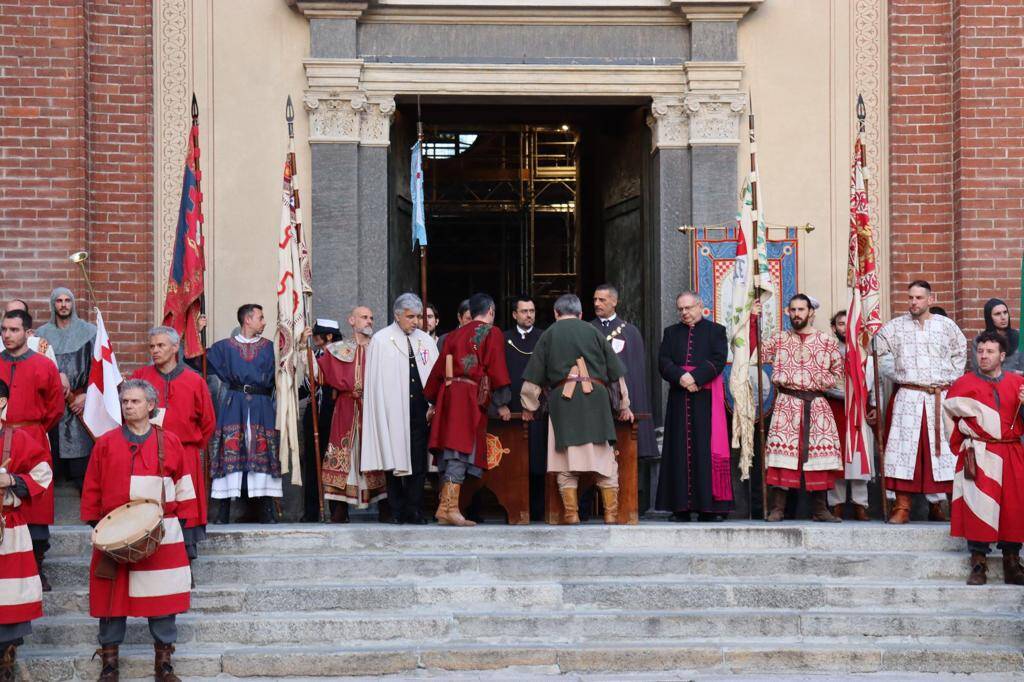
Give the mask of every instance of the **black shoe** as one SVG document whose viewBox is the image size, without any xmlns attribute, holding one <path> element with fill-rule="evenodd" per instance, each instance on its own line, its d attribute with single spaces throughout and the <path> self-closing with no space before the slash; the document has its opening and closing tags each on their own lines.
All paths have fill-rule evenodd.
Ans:
<svg viewBox="0 0 1024 682">
<path fill-rule="evenodd" d="M 388 519 L 381 522 L 384 523 L 396 525 L 404 525 L 406 520 L 396 517 L 392 517 Z"/>
<path fill-rule="evenodd" d="M 673 522 L 691 522 L 691 512 L 673 512 L 669 520 Z"/>
<path fill-rule="evenodd" d="M 406 518 L 405 522 L 411 525 L 427 525 L 428 523 L 427 519 L 420 513 L 417 513 Z"/>
<path fill-rule="evenodd" d="M 219 502 L 217 514 L 213 521 L 214 524 L 222 525 L 230 523 L 230 499 L 221 499 Z"/>
<path fill-rule="evenodd" d="M 260 518 L 259 522 L 262 524 L 276 524 L 277 522 L 276 511 L 274 505 L 274 499 L 270 497 L 264 497 L 262 503 L 260 513 Z"/>
<path fill-rule="evenodd" d="M 702 512 L 698 514 L 698 522 L 724 522 L 724 516 L 720 514 L 714 513 L 706 513 Z"/>
</svg>

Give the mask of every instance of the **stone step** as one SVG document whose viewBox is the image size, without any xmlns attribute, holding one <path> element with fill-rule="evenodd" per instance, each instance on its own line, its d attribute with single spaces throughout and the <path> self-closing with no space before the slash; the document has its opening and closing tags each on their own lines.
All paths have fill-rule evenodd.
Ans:
<svg viewBox="0 0 1024 682">
<path fill-rule="evenodd" d="M 472 528 L 370 524 L 327 525 L 323 524 L 234 525 L 209 527 L 210 537 L 201 550 L 205 555 L 284 554 L 311 552 L 398 554 L 404 552 L 464 553 L 509 552 L 544 552 L 674 550 L 723 552 L 780 549 L 815 551 L 964 551 L 965 542 L 949 536 L 949 524 L 931 523 L 891 526 L 880 522 L 829 524 L 793 521 L 770 525 L 760 521 L 737 521 L 725 523 L 684 524 L 649 522 L 634 526 L 605 526 L 599 522 L 575 527 L 537 525 L 529 526 L 482 525 Z M 88 527 L 56 526 L 52 533 L 52 556 L 84 556 L 90 547 Z"/>
<path fill-rule="evenodd" d="M 423 582 L 331 583 L 265 586 L 202 585 L 192 592 L 191 613 L 277 613 L 334 610 L 347 613 L 415 610 L 420 607 L 436 607 L 464 612 L 516 608 L 524 611 L 589 609 L 646 610 L 756 608 L 779 609 L 870 609 L 925 613 L 948 610 L 965 613 L 1024 614 L 1024 591 L 1016 586 L 993 584 L 983 588 L 934 582 L 858 582 L 831 581 L 773 582 L 763 584 L 695 578 L 679 581 L 647 580 L 604 580 L 524 583 L 463 581 Z M 44 596 L 44 611 L 48 616 L 88 613 L 88 589 L 59 588 Z"/>
<path fill-rule="evenodd" d="M 447 643 L 565 644 L 604 641 L 629 641 L 639 638 L 716 640 L 734 638 L 789 637 L 799 641 L 854 643 L 866 646 L 881 642 L 896 643 L 926 642 L 930 644 L 1019 645 L 1024 641 L 1024 621 L 1019 614 L 960 613 L 951 610 L 935 613 L 868 610 L 717 609 L 662 611 L 628 610 L 540 612 L 507 611 L 446 613 L 435 607 L 418 612 L 355 614 L 336 611 L 271 614 L 186 614 L 179 618 L 179 642 L 184 644 L 279 645 L 318 642 L 352 646 L 401 641 L 409 645 Z M 45 617 L 34 624 L 33 646 L 65 646 L 92 645 L 96 636 L 96 620 L 80 614 Z M 127 643 L 151 642 L 145 622 L 136 618 L 129 626 Z"/>
<path fill-rule="evenodd" d="M 673 550 L 662 552 L 647 551 L 508 552 L 436 554 L 411 552 L 383 557 L 379 554 L 347 553 L 325 547 L 322 552 L 232 556 L 223 554 L 204 554 L 193 564 L 198 585 L 392 581 L 397 579 L 429 580 L 453 578 L 519 581 L 555 581 L 596 578 L 647 578 L 682 579 L 692 576 L 764 582 L 764 575 L 778 580 L 819 579 L 918 581 L 935 580 L 962 583 L 969 569 L 967 552 L 808 552 L 801 549 L 722 553 Z M 88 585 L 88 560 L 85 556 L 47 558 L 44 571 L 54 586 L 76 587 Z M 1002 564 L 994 554 L 989 563 L 989 582 L 1002 581 Z"/>
<path fill-rule="evenodd" d="M 364 648 L 346 646 L 236 647 L 180 645 L 174 659 L 177 674 L 192 679 L 206 679 L 368 676 L 456 677 L 475 672 L 471 679 L 492 679 L 503 674 L 514 680 L 569 674 L 579 675 L 673 671 L 714 675 L 751 675 L 762 679 L 767 669 L 774 675 L 836 674 L 846 677 L 851 674 L 903 675 L 925 673 L 1002 675 L 1006 680 L 1024 674 L 1024 658 L 1019 648 L 1004 646 L 931 646 L 914 643 L 833 644 L 829 645 L 799 643 L 787 638 L 765 637 L 754 643 L 737 638 L 718 642 L 648 640 L 641 642 L 597 641 L 586 644 L 554 645 L 449 644 L 430 646 L 383 645 Z M 36 680 L 94 680 L 99 673 L 99 661 L 91 659 L 92 647 L 49 649 L 28 645 L 19 650 L 24 678 Z M 152 679 L 152 648 L 147 646 L 126 646 L 121 649 L 121 678 Z"/>
</svg>

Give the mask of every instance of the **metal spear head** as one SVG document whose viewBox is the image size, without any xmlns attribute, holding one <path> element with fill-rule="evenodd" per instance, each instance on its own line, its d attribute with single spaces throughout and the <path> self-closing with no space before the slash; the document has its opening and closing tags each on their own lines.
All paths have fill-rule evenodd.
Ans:
<svg viewBox="0 0 1024 682">
<path fill-rule="evenodd" d="M 290 93 L 287 98 L 286 107 L 286 119 L 288 126 L 289 138 L 294 137 L 294 110 Z"/>
<path fill-rule="evenodd" d="M 858 121 L 859 128 L 862 132 L 864 131 L 867 112 L 866 111 L 866 105 L 862 95 L 858 94 L 856 109 L 856 114 Z"/>
<path fill-rule="evenodd" d="M 191 114 L 193 121 L 197 120 L 199 115 L 199 111 L 197 99 L 195 93 L 193 93 L 191 103 Z"/>
<path fill-rule="evenodd" d="M 69 261 L 76 264 L 83 263 L 88 259 L 88 253 L 85 251 L 81 251 L 73 253 L 69 257 Z"/>
</svg>

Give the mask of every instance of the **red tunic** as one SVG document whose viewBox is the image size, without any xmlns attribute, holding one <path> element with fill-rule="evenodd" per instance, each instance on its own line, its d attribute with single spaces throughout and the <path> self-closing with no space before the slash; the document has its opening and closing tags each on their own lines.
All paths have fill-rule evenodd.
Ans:
<svg viewBox="0 0 1024 682">
<path fill-rule="evenodd" d="M 487 422 L 487 406 L 478 406 L 478 384 L 485 375 L 489 378 L 491 392 L 510 385 L 504 350 L 504 334 L 494 326 L 476 320 L 446 335 L 439 359 L 434 365 L 424 388 L 424 395 L 436 406 L 428 446 L 431 451 L 440 452 L 447 449 L 474 456 L 473 464 L 482 469 L 488 469 L 485 442 Z M 454 378 L 459 379 L 446 386 L 445 377 L 446 359 L 451 354 Z"/>
<path fill-rule="evenodd" d="M 215 427 L 216 418 L 209 390 L 201 375 L 180 363 L 170 375 L 164 375 L 152 365 L 141 367 L 133 373 L 132 378 L 144 379 L 153 385 L 158 394 L 158 407 L 165 409 L 162 424 L 164 429 L 178 437 L 186 453 L 186 467 L 194 482 L 198 508 L 197 517 L 188 523 L 187 527 L 203 526 L 207 524 L 208 505 L 203 453 Z"/>
<path fill-rule="evenodd" d="M 20 429 L 39 442 L 45 450 L 47 464 L 52 467 L 52 461 L 47 433 L 59 423 L 65 408 L 62 385 L 57 367 L 43 355 L 30 351 L 15 359 L 5 352 L 0 354 L 0 378 L 10 386 L 10 395 L 5 421 L 9 426 Z M 52 486 L 48 486 L 25 512 L 25 523 L 32 525 L 51 525 L 54 520 L 54 502 Z"/>
<path fill-rule="evenodd" d="M 157 551 L 148 558 L 133 564 L 118 564 L 116 578 L 111 580 L 96 576 L 96 565 L 102 554 L 94 548 L 90 570 L 90 614 L 95 617 L 139 616 L 158 617 L 184 612 L 189 609 L 191 575 L 180 520 L 190 521 L 197 516 L 195 489 L 187 469 L 185 452 L 178 438 L 172 433 L 164 431 L 164 487 L 166 496 L 164 525 L 165 535 Z M 156 434 L 158 429 L 154 426 L 141 446 L 129 441 L 124 428 L 111 430 L 96 441 L 87 470 L 82 494 L 81 519 L 86 522 L 97 521 L 114 509 L 133 499 L 160 499 L 160 484 Z"/>
<path fill-rule="evenodd" d="M 953 383 L 943 403 L 943 411 L 955 422 L 950 438 L 950 450 L 957 455 L 951 507 L 951 535 L 979 542 L 1024 542 L 1024 445 L 1020 442 L 1024 431 L 1024 416 L 1018 396 L 1024 377 L 1005 371 L 999 381 L 992 381 L 973 373 L 965 375 Z M 976 464 L 976 474 L 972 481 L 964 476 L 965 456 L 972 451 Z"/>
<path fill-rule="evenodd" d="M 11 491 L 1 491 L 0 514 L 4 517 L 5 528 L 0 546 L 0 615 L 0 624 L 11 624 L 29 621 L 42 616 L 42 591 L 26 517 L 31 508 L 52 486 L 52 473 L 47 452 L 37 440 L 27 435 L 24 430 L 3 429 L 0 433 L 0 454 L 4 451 L 7 439 L 11 438 L 10 462 L 4 464 L 7 471 L 20 478 L 28 487 L 28 497 L 19 499 Z"/>
</svg>

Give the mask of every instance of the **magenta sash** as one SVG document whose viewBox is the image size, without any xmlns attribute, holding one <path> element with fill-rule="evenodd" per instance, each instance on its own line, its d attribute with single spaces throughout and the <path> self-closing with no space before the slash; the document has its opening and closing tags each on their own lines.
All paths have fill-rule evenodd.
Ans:
<svg viewBox="0 0 1024 682">
<path fill-rule="evenodd" d="M 719 374 L 708 385 L 711 391 L 711 436 L 710 440 L 711 458 L 711 479 L 713 499 L 717 501 L 729 501 L 733 500 L 731 478 L 731 457 L 726 418 L 724 386 L 723 374 Z M 682 365 L 683 369 L 689 372 L 695 370 L 694 366 Z"/>
</svg>

